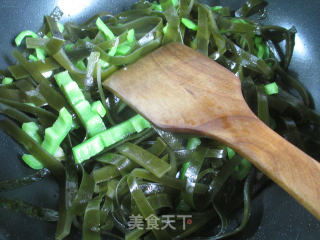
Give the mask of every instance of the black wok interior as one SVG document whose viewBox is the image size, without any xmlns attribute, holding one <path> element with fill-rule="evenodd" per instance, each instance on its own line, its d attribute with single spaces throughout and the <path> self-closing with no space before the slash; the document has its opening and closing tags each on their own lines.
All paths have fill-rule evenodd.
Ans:
<svg viewBox="0 0 320 240">
<path fill-rule="evenodd" d="M 268 0 L 267 17 L 263 22 L 270 24 L 276 24 L 288 28 L 294 25 L 298 32 L 296 36 L 296 47 L 290 67 L 290 71 L 307 87 L 314 99 L 316 109 L 320 111 L 320 40 L 319 16 L 320 4 L 319 0 L 302 1 L 298 0 Z M 31 0 L 0 0 L 0 7 L 0 69 L 4 68 L 15 63 L 12 54 L 14 37 L 24 29 L 37 30 L 43 22 L 43 16 L 51 13 L 55 6 L 59 6 L 64 13 L 62 21 L 70 20 L 80 22 L 100 11 L 107 11 L 115 13 L 126 9 L 137 0 L 80 0 L 76 1 L 62 0 L 45 0 L 41 1 Z M 320 223 L 310 214 L 297 203 L 286 193 L 275 185 L 271 183 L 253 202 L 253 214 L 247 229 L 241 236 L 237 236 L 233 239 L 254 239 L 258 240 L 271 239 L 285 240 L 290 239 L 296 240 L 301 239 L 306 240 L 319 239 L 320 233 Z M 0 208 L 0 240 L 23 239 L 54 239 L 55 223 L 46 223 Z M 20 199 L 44 207 L 57 209 L 58 203 L 58 186 L 52 178 L 13 191 L 1 192 L 0 195 L 12 199 Z M 21 164 L 20 157 L 23 149 L 0 130 L 0 180 L 18 178 L 32 173 L 34 171 Z M 205 1 L 211 4 L 221 4 L 235 9 L 242 4 L 243 0 L 224 0 L 222 1 Z M 81 239 L 77 235 L 72 239 Z"/>
</svg>

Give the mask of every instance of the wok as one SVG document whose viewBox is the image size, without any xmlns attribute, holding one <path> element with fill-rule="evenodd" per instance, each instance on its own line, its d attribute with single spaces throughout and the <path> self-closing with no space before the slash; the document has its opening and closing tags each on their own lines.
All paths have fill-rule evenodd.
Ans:
<svg viewBox="0 0 320 240">
<path fill-rule="evenodd" d="M 319 50 L 320 46 L 320 29 L 317 25 L 319 21 L 320 0 L 305 1 L 291 0 L 268 0 L 267 15 L 263 22 L 267 24 L 276 24 L 288 28 L 293 25 L 297 28 L 296 45 L 291 65 L 290 70 L 307 88 L 313 97 L 316 109 L 320 111 L 320 54 Z M 15 0 L 0 0 L 0 40 L 1 44 L 0 51 L 0 68 L 4 68 L 15 63 L 11 54 L 13 50 L 13 38 L 21 31 L 26 29 L 37 30 L 43 22 L 43 16 L 51 13 L 55 6 L 59 6 L 64 13 L 62 21 L 73 21 L 80 22 L 100 11 L 107 11 L 115 13 L 126 9 L 137 0 L 47 0 L 43 1 L 27 0 L 23 1 Z M 319 239 L 320 233 L 320 223 L 285 192 L 274 184 L 271 184 L 254 199 L 253 204 L 252 216 L 247 228 L 242 234 L 233 239 L 276 239 L 280 240 L 293 239 Z M 55 224 L 42 222 L 4 209 L 0 209 L 0 240 L 23 239 L 54 239 Z M 13 191 L 0 193 L 1 196 L 13 199 L 20 199 L 44 207 L 58 209 L 58 187 L 53 179 L 48 179 Z M 24 150 L 0 130 L 0 180 L 22 177 L 32 173 L 32 170 L 21 164 L 19 157 Z M 229 6 L 233 9 L 239 8 L 243 1 L 235 0 L 226 0 L 222 1 L 205 1 L 208 3 Z M 75 235 L 70 239 L 80 239 L 80 235 Z"/>
</svg>

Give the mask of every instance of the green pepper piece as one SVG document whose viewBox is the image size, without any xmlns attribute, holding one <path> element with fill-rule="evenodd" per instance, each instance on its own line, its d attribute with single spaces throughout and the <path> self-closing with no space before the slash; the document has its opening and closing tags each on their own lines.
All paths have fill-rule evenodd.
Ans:
<svg viewBox="0 0 320 240">
<path fill-rule="evenodd" d="M 97 28 L 101 31 L 107 40 L 111 40 L 115 38 L 115 36 L 108 26 L 100 19 L 102 18 L 97 18 L 96 23 Z M 114 56 L 116 52 L 117 48 L 117 46 L 113 46 L 115 47 L 112 47 L 108 54 L 111 56 Z"/>
<path fill-rule="evenodd" d="M 111 39 L 115 38 L 115 36 L 109 28 L 101 19 L 102 18 L 97 18 L 96 23 L 98 29 L 104 34 L 105 38 L 110 40 Z"/>
<path fill-rule="evenodd" d="M 29 37 L 35 38 L 39 38 L 37 34 L 29 30 L 26 30 L 22 32 L 15 38 L 15 42 L 17 46 L 20 46 L 24 38 Z M 40 48 L 36 48 L 37 61 L 38 60 L 46 59 L 45 58 L 45 54 L 44 50 Z"/>
<path fill-rule="evenodd" d="M 36 51 L 36 55 L 38 60 L 42 60 L 46 58 L 45 51 L 44 50 L 40 48 L 36 48 L 35 51 Z"/>
<path fill-rule="evenodd" d="M 0 128 L 5 132 L 12 137 L 21 144 L 37 159 L 54 174 L 54 176 L 58 179 L 62 177 L 64 173 L 64 169 L 62 164 L 51 155 L 45 150 L 33 139 L 21 129 L 13 122 L 6 118 L 2 120 L 0 120 Z"/>
<path fill-rule="evenodd" d="M 277 86 L 276 82 L 272 82 L 272 83 L 267 84 L 264 86 L 266 94 L 270 95 L 275 94 L 277 94 L 279 92 L 278 85 Z"/>
<path fill-rule="evenodd" d="M 92 158 L 90 157 L 94 156 L 100 152 L 104 149 L 104 144 L 101 140 L 101 137 L 98 135 L 95 136 L 78 145 L 72 148 L 73 152 L 73 153 L 76 163 L 80 164 L 82 162 L 86 160 Z"/>
<path fill-rule="evenodd" d="M 235 18 L 230 20 L 233 22 L 236 23 L 249 24 L 243 19 L 239 18 Z"/>
<path fill-rule="evenodd" d="M 81 90 L 76 82 L 72 80 L 68 72 L 69 71 L 64 71 L 57 74 L 55 76 L 56 81 L 58 85 L 62 90 L 68 101 L 80 119 L 82 123 L 88 132 L 89 136 L 94 136 L 106 130 L 106 128 L 101 117 L 97 113 L 93 112 L 91 107 L 88 101 L 86 101 L 84 96 Z"/>
<path fill-rule="evenodd" d="M 23 154 L 22 159 L 30 168 L 37 170 L 43 169 L 44 167 L 44 165 L 32 155 L 28 154 Z"/>
<path fill-rule="evenodd" d="M 132 47 L 131 46 L 132 44 L 128 42 L 125 42 L 120 45 L 118 45 L 115 55 L 121 56 L 125 56 L 130 51 Z"/>
<path fill-rule="evenodd" d="M 181 23 L 185 25 L 185 27 L 186 27 L 191 30 L 196 31 L 197 31 L 198 27 L 197 24 L 195 24 L 192 20 L 185 18 L 181 18 Z"/>
<path fill-rule="evenodd" d="M 71 129 L 72 123 L 72 117 L 68 111 L 64 107 L 60 111 L 58 119 L 55 122 L 52 127 L 45 129 L 45 136 L 42 145 L 43 148 L 53 155 L 57 152 L 62 141 Z M 24 123 L 22 126 L 23 131 L 24 131 L 37 142 L 40 143 L 41 139 L 37 132 L 40 128 L 33 122 L 28 123 Z M 34 156 L 27 154 L 23 154 L 22 158 L 27 165 L 34 169 L 41 169 L 44 167 Z"/>
<path fill-rule="evenodd" d="M 22 42 L 25 39 L 23 38 L 29 37 L 38 38 L 38 35 L 32 31 L 28 30 L 26 30 L 22 32 L 15 38 L 15 42 L 17 46 L 20 46 Z"/>
<path fill-rule="evenodd" d="M 80 60 L 75 63 L 75 67 L 76 67 L 81 70 L 83 71 L 87 71 L 87 69 L 83 60 Z"/>
<path fill-rule="evenodd" d="M 96 101 L 92 103 L 91 106 L 91 110 L 95 113 L 99 114 L 101 116 L 99 117 L 104 117 L 106 114 L 106 110 L 103 105 L 101 101 Z"/>
<path fill-rule="evenodd" d="M 127 40 L 117 46 L 116 52 L 115 54 L 119 56 L 124 56 L 128 54 L 134 45 L 136 41 L 135 37 L 135 33 L 134 29 L 130 29 L 127 34 Z"/>
<path fill-rule="evenodd" d="M 113 127 L 103 132 L 98 134 L 94 137 L 89 139 L 82 143 L 76 146 L 72 149 L 75 160 L 78 163 L 80 163 L 91 158 L 91 157 L 96 155 L 102 151 L 106 147 L 110 146 L 115 143 L 125 138 L 129 135 L 135 132 L 140 132 L 146 128 L 150 128 L 150 123 L 142 117 L 140 115 L 136 115 L 128 120 Z"/>
<path fill-rule="evenodd" d="M 105 124 L 99 115 L 93 112 L 92 113 L 91 107 L 88 101 L 81 101 L 74 105 L 74 109 L 83 124 L 87 130 L 89 135 L 90 136 L 94 136 L 106 130 Z"/>
<path fill-rule="evenodd" d="M 135 42 L 136 38 L 135 40 L 135 31 L 133 28 L 129 30 L 127 34 L 127 40 L 130 44 L 131 43 Z"/>
<path fill-rule="evenodd" d="M 3 86 L 4 85 L 8 85 L 13 83 L 13 78 L 9 77 L 5 77 L 2 81 Z"/>
<path fill-rule="evenodd" d="M 26 122 L 28 123 L 23 123 L 22 128 L 22 130 L 26 133 L 33 139 L 38 143 L 41 144 L 41 138 L 39 134 L 38 135 L 39 127 L 36 123 L 32 122 Z M 34 169 L 39 170 L 44 168 L 43 164 L 36 159 L 35 157 L 29 154 L 23 154 L 22 159 L 30 168 Z"/>
<path fill-rule="evenodd" d="M 185 176 L 186 172 L 190 165 L 190 162 L 185 162 L 187 163 L 184 163 L 180 172 L 180 177 L 181 179 L 185 179 Z"/>
<path fill-rule="evenodd" d="M 197 148 L 201 143 L 201 140 L 199 138 L 193 137 L 195 138 L 191 138 L 188 140 L 187 147 L 188 150 L 193 150 Z"/>
<path fill-rule="evenodd" d="M 210 8 L 212 9 L 210 10 L 217 12 L 218 12 L 224 7 L 220 6 L 215 6 Z"/>
<path fill-rule="evenodd" d="M 59 146 L 71 129 L 72 125 L 72 117 L 70 113 L 68 112 L 66 108 L 62 108 L 59 113 L 59 117 L 58 118 L 55 122 L 52 127 L 45 129 L 45 133 L 44 140 L 42 144 L 42 147 L 47 150 L 50 154 L 55 154 L 59 147 Z"/>
<path fill-rule="evenodd" d="M 228 147 L 227 148 L 227 152 L 229 160 L 230 159 L 234 157 L 236 153 L 235 152 L 234 150 Z"/>
<path fill-rule="evenodd" d="M 160 46 L 161 42 L 161 37 L 159 37 L 153 40 L 150 40 L 141 47 L 136 49 L 132 52 L 125 56 L 110 56 L 110 54 L 108 54 L 98 46 L 94 46 L 94 50 L 100 52 L 100 55 L 101 59 L 107 62 L 112 65 L 119 65 L 128 64 L 133 62 L 140 58 L 142 56 L 150 52 L 159 46 Z"/>
<path fill-rule="evenodd" d="M 32 54 L 31 53 L 28 57 L 28 59 L 35 62 L 36 61 L 38 61 L 38 58 Z"/>
<path fill-rule="evenodd" d="M 38 132 L 39 130 L 39 126 L 34 122 L 25 122 L 27 123 L 23 123 L 22 128 L 22 130 L 26 132 L 29 136 L 33 138 L 36 142 L 41 143 L 41 138 Z"/>
<path fill-rule="evenodd" d="M 152 9 L 156 11 L 160 11 L 161 13 L 162 9 L 162 8 L 160 4 L 159 4 L 155 1 L 153 1 L 152 4 Z"/>
<path fill-rule="evenodd" d="M 65 44 L 64 47 L 65 51 L 68 52 L 70 51 L 74 48 L 75 44 L 71 43 L 67 43 L 69 44 Z"/>
<path fill-rule="evenodd" d="M 69 102 L 72 106 L 74 106 L 78 103 L 86 100 L 82 92 L 75 81 L 71 81 L 71 82 L 66 83 L 62 86 L 63 91 Z"/>
</svg>

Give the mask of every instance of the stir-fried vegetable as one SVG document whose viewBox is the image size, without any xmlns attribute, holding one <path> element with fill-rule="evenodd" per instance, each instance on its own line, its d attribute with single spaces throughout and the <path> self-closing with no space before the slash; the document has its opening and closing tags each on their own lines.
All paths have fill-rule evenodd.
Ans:
<svg viewBox="0 0 320 240">
<path fill-rule="evenodd" d="M 262 0 L 249 0 L 239 9 L 234 12 L 223 6 L 208 6 L 193 0 L 162 0 L 158 2 L 139 1 L 129 10 L 113 16 L 103 12 L 96 15 L 80 25 L 68 22 L 63 25 L 51 16 L 46 16 L 40 34 L 27 30 L 18 35 L 15 41 L 18 46 L 26 43 L 24 50 L 13 52 L 18 64 L 9 67 L 9 72 L 1 72 L 0 99 L 0 112 L 5 116 L 0 119 L 0 128 L 24 146 L 27 152 L 21 158 L 30 168 L 38 169 L 34 175 L 17 180 L 0 181 L 0 191 L 8 190 L 38 181 L 52 173 L 60 185 L 60 199 L 59 210 L 44 209 L 19 201 L 0 198 L 0 207 L 11 209 L 47 221 L 57 221 L 56 239 L 63 239 L 69 235 L 72 225 L 81 232 L 84 240 L 99 239 L 104 235 L 118 239 L 183 239 L 193 236 L 204 237 L 210 235 L 210 239 L 222 239 L 238 233 L 246 226 L 250 215 L 250 200 L 255 190 L 264 185 L 266 177 L 256 178 L 256 169 L 245 159 L 223 144 L 203 137 L 175 134 L 158 129 L 127 106 L 121 99 L 101 87 L 101 81 L 119 69 L 131 63 L 164 44 L 175 41 L 189 46 L 229 69 L 241 79 L 243 94 L 248 104 L 261 120 L 304 150 L 318 158 L 319 154 L 311 150 L 320 148 L 320 140 L 316 128 L 320 123 L 320 115 L 312 109 L 312 99 L 302 84 L 287 73 L 293 51 L 295 30 L 274 26 L 264 26 L 249 17 L 266 7 L 266 2 Z M 228 220 L 234 211 L 244 205 L 242 223 L 237 227 L 228 226 Z M 221 230 L 207 231 L 208 227 L 216 230 L 221 221 Z M 279 46 L 280 41 L 286 43 L 283 51 Z"/>
</svg>

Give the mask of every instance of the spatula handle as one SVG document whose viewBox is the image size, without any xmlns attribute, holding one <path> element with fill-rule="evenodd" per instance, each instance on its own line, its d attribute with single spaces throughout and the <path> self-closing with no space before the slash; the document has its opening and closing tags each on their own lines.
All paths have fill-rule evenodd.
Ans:
<svg viewBox="0 0 320 240">
<path fill-rule="evenodd" d="M 214 138 L 219 139 L 231 147 L 247 159 L 285 190 L 318 219 L 320 220 L 320 164 L 315 160 L 277 134 L 252 114 L 254 116 L 229 116 L 225 118 L 217 119 L 201 127 L 202 133 Z"/>
</svg>

